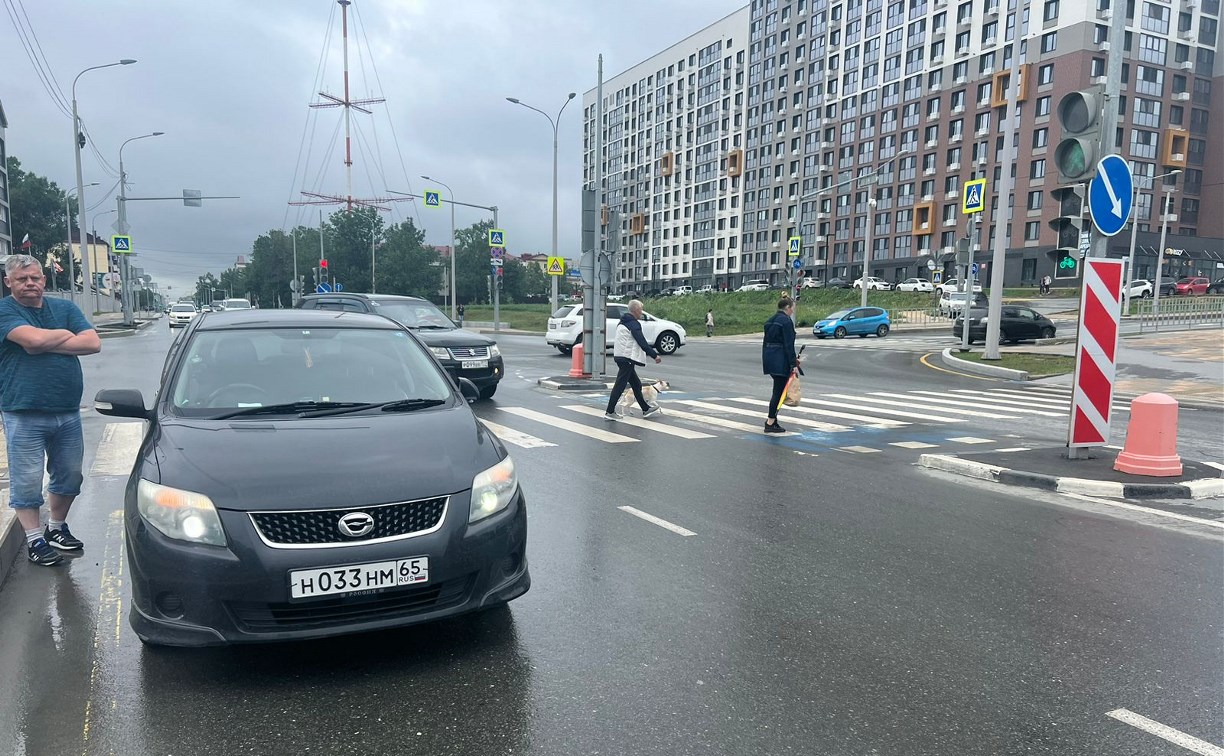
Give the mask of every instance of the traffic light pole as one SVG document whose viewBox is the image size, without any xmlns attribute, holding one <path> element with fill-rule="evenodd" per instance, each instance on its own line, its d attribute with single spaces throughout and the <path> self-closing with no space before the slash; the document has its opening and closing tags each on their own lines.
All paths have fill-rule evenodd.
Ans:
<svg viewBox="0 0 1224 756">
<path fill-rule="evenodd" d="M 1111 22 L 1108 40 L 1107 64 L 1105 77 L 1101 137 L 1098 154 L 1098 159 L 1114 153 L 1117 148 L 1116 144 L 1119 121 L 1118 110 L 1120 101 L 1126 20 L 1126 3 L 1111 3 Z M 1091 257 L 1108 257 L 1109 236 L 1095 233 L 1091 248 Z M 1084 201 L 1088 203 L 1088 192 L 1085 190 Z"/>
</svg>

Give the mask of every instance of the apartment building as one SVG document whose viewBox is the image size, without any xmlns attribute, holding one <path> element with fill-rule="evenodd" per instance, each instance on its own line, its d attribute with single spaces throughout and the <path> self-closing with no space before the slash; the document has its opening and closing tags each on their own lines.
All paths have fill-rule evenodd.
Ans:
<svg viewBox="0 0 1224 756">
<path fill-rule="evenodd" d="M 1054 271 L 1060 210 L 1049 194 L 1059 183 L 1053 154 L 1061 135 L 1055 109 L 1065 93 L 1104 83 L 1112 8 L 1109 0 L 754 0 L 748 7 L 746 85 L 738 78 L 741 50 L 723 50 L 724 96 L 730 95 L 731 114 L 716 141 L 722 157 L 714 195 L 719 211 L 712 267 L 686 214 L 698 212 L 677 172 L 692 168 L 690 146 L 715 144 L 694 133 L 689 92 L 636 104 L 678 105 L 662 134 L 671 139 L 632 164 L 622 163 L 628 138 L 641 136 L 642 128 L 623 129 L 631 101 L 668 70 L 710 42 L 699 33 L 606 85 L 609 136 L 607 184 L 610 207 L 626 207 L 622 257 L 630 264 L 649 251 L 665 277 L 689 263 L 691 283 L 738 283 L 759 278 L 781 283 L 788 276 L 787 239 L 801 236 L 803 270 L 814 277 L 854 279 L 864 272 L 892 280 L 951 268 L 956 239 L 971 232 L 978 261 L 988 262 L 997 224 L 1006 215 L 1007 285 L 1027 285 Z M 1224 211 L 1224 172 L 1224 60 L 1219 59 L 1219 0 L 1134 0 L 1121 7 L 1127 14 L 1119 124 L 1113 151 L 1129 160 L 1136 177 L 1137 277 L 1153 275 L 1161 220 L 1168 222 L 1167 247 L 1186 251 L 1167 275 L 1185 272 L 1216 276 L 1224 271 Z M 988 206 L 973 228 L 961 211 L 962 187 L 975 177 L 987 179 Z M 1012 131 L 1013 191 L 1001 210 L 997 189 L 1002 151 Z M 1018 126 L 1004 118 L 1013 63 L 1018 63 Z M 738 245 L 723 237 L 723 207 L 740 206 Z M 1111 257 L 1129 253 L 1130 228 L 1109 241 Z M 656 201 L 682 214 L 683 222 L 654 215 Z M 592 170 L 592 113 L 587 114 L 588 169 Z M 1162 217 L 1158 205 L 1171 188 L 1169 211 Z M 664 78 L 668 86 L 693 70 Z M 876 176 L 875 187 L 854 179 Z M 740 22 L 739 12 L 719 23 Z"/>
<path fill-rule="evenodd" d="M 9 197 L 9 183 L 7 169 L 7 154 L 6 137 L 7 121 L 2 102 L 0 102 L 0 258 L 12 253 L 12 240 L 11 215 Z"/>
</svg>

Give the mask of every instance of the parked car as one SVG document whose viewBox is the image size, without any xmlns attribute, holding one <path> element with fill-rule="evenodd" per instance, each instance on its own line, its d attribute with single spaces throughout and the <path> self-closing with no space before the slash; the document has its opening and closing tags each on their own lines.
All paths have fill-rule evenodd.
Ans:
<svg viewBox="0 0 1224 756">
<path fill-rule="evenodd" d="M 941 283 L 935 285 L 934 291 L 941 294 L 945 291 L 959 291 L 961 282 L 956 278 L 946 280 Z M 972 285 L 972 292 L 983 292 L 982 286 L 975 280 Z"/>
<path fill-rule="evenodd" d="M 493 397 L 504 374 L 503 359 L 496 341 L 487 336 L 461 329 L 429 301 L 415 297 L 344 292 L 304 295 L 296 306 L 301 309 L 322 310 L 378 314 L 389 318 L 413 331 L 448 373 L 455 377 L 469 379 L 478 389 L 481 400 Z"/>
<path fill-rule="evenodd" d="M 965 293 L 950 290 L 946 290 L 941 293 L 937 307 L 940 314 L 951 317 L 964 308 L 965 300 Z M 985 307 L 989 304 L 987 298 L 980 291 L 972 294 L 971 308 L 976 307 Z"/>
<path fill-rule="evenodd" d="M 838 277 L 835 277 L 828 280 L 825 284 L 825 288 L 834 289 L 851 289 L 852 285 L 847 281 Z"/>
<path fill-rule="evenodd" d="M 1054 338 L 1057 326 L 1044 315 L 1028 307 L 1005 305 L 1001 309 L 1000 342 L 1014 342 L 1025 340 Z M 970 310 L 969 323 L 969 343 L 985 340 L 989 321 L 987 308 L 976 307 Z M 957 338 L 963 338 L 964 316 L 957 318 L 953 326 L 953 335 Z"/>
<path fill-rule="evenodd" d="M 896 285 L 897 291 L 916 292 L 934 292 L 934 286 L 929 280 L 920 278 L 909 278 Z"/>
<path fill-rule="evenodd" d="M 1176 281 L 1174 293 L 1177 295 L 1205 295 L 1210 285 L 1209 279 L 1202 277 L 1184 277 Z"/>
<path fill-rule="evenodd" d="M 198 314 L 194 304 L 176 303 L 169 308 L 167 317 L 169 327 L 172 329 L 178 327 L 184 327 Z"/>
<path fill-rule="evenodd" d="M 751 280 L 747 281 L 736 290 L 741 292 L 746 291 L 767 291 L 770 287 L 769 281 L 757 279 L 759 280 Z"/>
<path fill-rule="evenodd" d="M 818 289 L 823 287 L 824 283 L 817 279 L 810 277 L 805 277 L 801 280 L 800 287 L 802 289 Z"/>
<path fill-rule="evenodd" d="M 876 307 L 861 307 L 837 311 L 816 322 L 813 327 L 813 335 L 820 339 L 830 336 L 840 340 L 848 335 L 857 335 L 864 338 L 872 333 L 881 338 L 886 337 L 890 330 L 890 319 L 887 311 Z"/>
<path fill-rule="evenodd" d="M 1140 279 L 1131 281 L 1129 289 L 1129 296 L 1132 298 L 1149 298 L 1153 296 L 1154 286 L 1150 280 Z"/>
<path fill-rule="evenodd" d="M 705 294 L 716 293 L 717 291 L 712 284 L 707 284 L 700 287 L 696 292 L 700 294 Z"/>
<path fill-rule="evenodd" d="M 878 290 L 887 291 L 892 289 L 892 285 L 883 279 L 874 277 L 866 277 L 866 283 L 868 290 Z M 860 278 L 853 283 L 853 288 L 858 289 L 862 289 L 864 279 Z"/>
<path fill-rule="evenodd" d="M 1207 290 L 1207 294 L 1224 294 L 1224 278 L 1220 278 L 1210 284 Z"/>
<path fill-rule="evenodd" d="M 391 319 L 358 313 L 294 309 L 223 313 L 194 320 L 170 347 L 151 409 L 138 389 L 106 389 L 95 396 L 99 414 L 146 420 L 145 436 L 126 489 L 123 521 L 132 599 L 129 623 L 145 644 L 195 646 L 318 638 L 415 624 L 500 605 L 525 593 L 531 585 L 526 554 L 526 498 L 504 445 L 475 416 L 467 403 L 478 395 L 476 386 L 460 377 L 458 390 L 416 334 Z"/>
<path fill-rule="evenodd" d="M 582 342 L 582 306 L 565 305 L 561 307 L 548 318 L 547 344 L 558 349 L 563 354 L 569 354 L 574 346 Z M 679 324 L 643 312 L 641 322 L 644 338 L 662 354 L 669 355 L 685 344 L 687 337 L 685 329 Z M 616 326 L 627 311 L 627 305 L 608 303 L 607 308 L 607 318 L 605 322 L 605 349 L 613 347 Z"/>
<path fill-rule="evenodd" d="M 677 286 L 672 291 L 672 296 L 678 296 L 692 294 L 694 289 L 690 286 Z"/>
</svg>

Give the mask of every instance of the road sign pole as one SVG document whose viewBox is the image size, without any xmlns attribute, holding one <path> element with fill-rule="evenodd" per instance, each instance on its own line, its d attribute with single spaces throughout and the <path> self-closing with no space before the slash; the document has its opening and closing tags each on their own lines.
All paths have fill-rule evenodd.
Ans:
<svg viewBox="0 0 1224 756">
<path fill-rule="evenodd" d="M 1120 12 L 1116 4 L 1111 4 L 1112 11 L 1110 28 L 1108 36 L 1109 48 L 1106 53 L 1107 58 L 1105 75 L 1103 111 L 1101 115 L 1101 141 L 1097 155 L 1106 156 L 1115 152 L 1119 117 L 1118 112 L 1121 93 L 1122 71 L 1125 53 L 1124 38 L 1126 34 L 1126 12 Z M 1096 235 L 1092 248 L 1092 257 L 1107 257 L 1110 238 L 1115 232 L 1107 232 Z M 1126 191 L 1128 201 L 1132 198 L 1129 186 Z"/>
<path fill-rule="evenodd" d="M 1159 331 L 1160 295 L 1167 229 L 1168 213 L 1168 205 L 1172 195 L 1173 189 L 1167 187 L 1161 201 L 1161 230 L 1157 254 L 1157 265 L 1154 279 L 1153 302 L 1153 310 L 1155 329 Z"/>
<path fill-rule="evenodd" d="M 494 318 L 494 333 L 497 334 L 500 330 L 500 282 L 504 276 L 494 273 L 492 283 Z M 493 222 L 494 228 L 500 228 L 498 221 L 498 208 L 492 206 Z"/>
<path fill-rule="evenodd" d="M 868 277 L 869 263 L 872 255 L 873 235 L 873 230 L 875 218 L 875 208 L 877 204 L 875 197 L 875 185 L 873 181 L 869 190 L 867 224 L 862 274 L 861 279 L 861 307 L 866 307 L 868 298 Z"/>
</svg>

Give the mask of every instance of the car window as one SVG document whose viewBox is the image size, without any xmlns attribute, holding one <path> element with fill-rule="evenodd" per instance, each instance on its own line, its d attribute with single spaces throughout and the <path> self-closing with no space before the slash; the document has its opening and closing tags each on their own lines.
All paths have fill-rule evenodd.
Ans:
<svg viewBox="0 0 1224 756">
<path fill-rule="evenodd" d="M 623 317 L 626 311 L 626 307 L 622 305 L 609 305 L 607 309 L 607 318 L 610 319 L 618 320 Z"/>
<path fill-rule="evenodd" d="M 226 310 L 237 309 L 252 309 L 252 305 L 248 300 L 235 298 L 236 299 L 229 299 L 223 300 L 222 304 Z"/>
<path fill-rule="evenodd" d="M 370 300 L 371 312 L 388 317 L 409 328 L 442 329 L 456 329 L 458 326 L 429 301 L 406 299 L 402 300 L 388 299 L 386 300 Z"/>
<path fill-rule="evenodd" d="M 879 317 L 885 314 L 881 309 L 873 308 L 868 310 L 864 316 L 865 317 Z"/>
<path fill-rule="evenodd" d="M 1008 318 L 1016 318 L 1021 317 L 1020 309 L 1013 307 L 1003 307 L 1002 310 L 1002 316 Z"/>
<path fill-rule="evenodd" d="M 317 307 L 319 309 L 338 311 L 363 313 L 367 312 L 366 308 L 359 302 L 347 299 L 341 300 L 331 299 L 333 300 L 319 300 Z"/>
<path fill-rule="evenodd" d="M 557 309 L 550 317 L 557 318 L 563 318 L 569 315 L 575 308 L 571 305 L 567 305 Z"/>
<path fill-rule="evenodd" d="M 174 312 L 195 312 L 195 307 L 192 305 L 183 305 L 177 304 L 172 306 L 171 311 Z"/>
<path fill-rule="evenodd" d="M 342 328 L 271 328 L 196 332 L 186 349 L 170 392 L 175 413 L 185 416 L 206 417 L 237 409 L 298 402 L 384 402 L 405 399 L 450 399 L 452 390 L 431 356 L 403 330 Z"/>
</svg>

